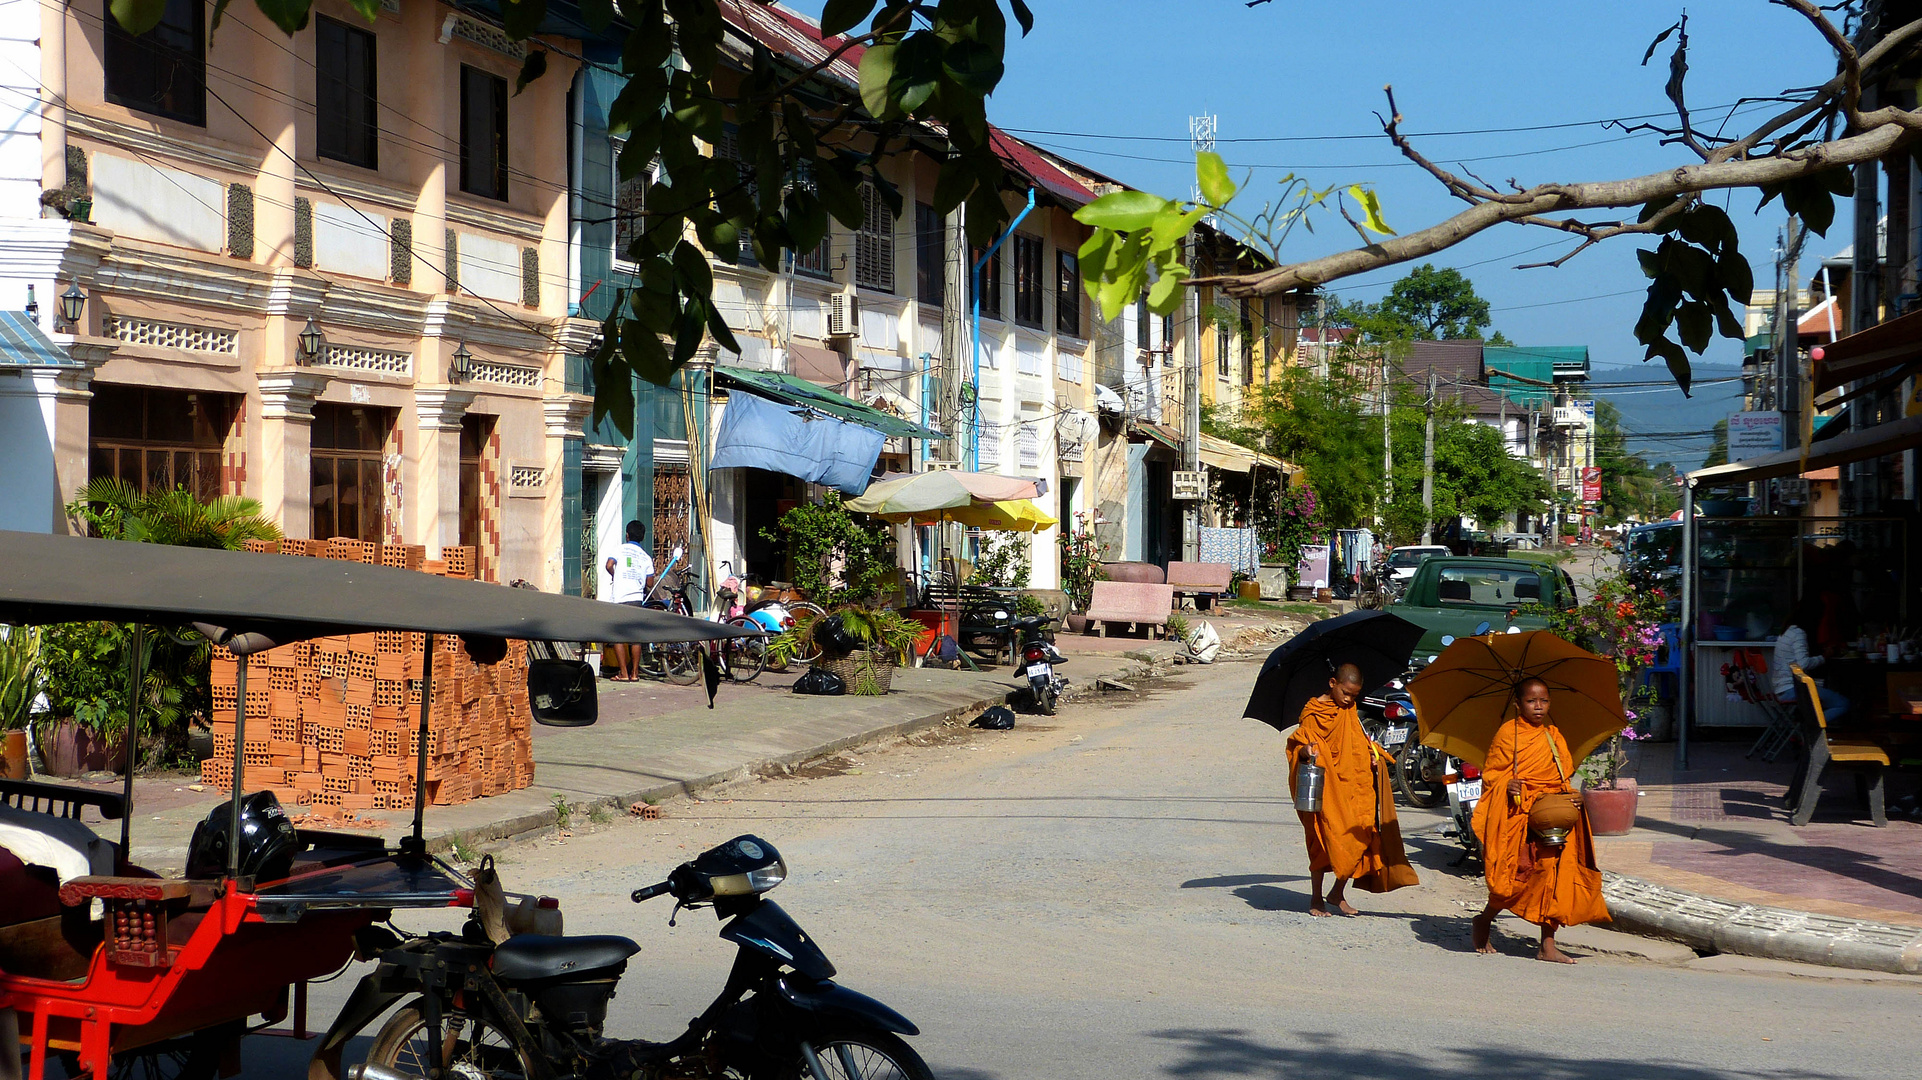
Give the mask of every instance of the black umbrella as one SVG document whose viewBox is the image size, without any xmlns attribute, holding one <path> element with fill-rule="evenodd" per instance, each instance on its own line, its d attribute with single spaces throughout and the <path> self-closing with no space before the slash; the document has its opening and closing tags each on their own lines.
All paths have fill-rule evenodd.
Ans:
<svg viewBox="0 0 1922 1080">
<path fill-rule="evenodd" d="M 1244 714 L 1283 731 L 1297 723 L 1302 708 L 1310 699 L 1326 691 L 1334 666 L 1354 662 L 1362 671 L 1364 688 L 1376 688 L 1407 669 L 1411 654 L 1424 633 L 1423 628 L 1385 611 L 1359 610 L 1312 624 L 1276 649 L 1265 662 Z"/>
</svg>

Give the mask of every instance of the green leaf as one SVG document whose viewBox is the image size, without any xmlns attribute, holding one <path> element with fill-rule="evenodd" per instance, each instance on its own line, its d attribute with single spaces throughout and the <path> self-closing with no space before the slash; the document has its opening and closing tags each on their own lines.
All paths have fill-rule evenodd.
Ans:
<svg viewBox="0 0 1922 1080">
<path fill-rule="evenodd" d="M 580 0 L 579 5 L 584 20 L 591 29 L 597 32 L 605 31 L 614 19 L 615 11 L 613 0 Z M 381 0 L 356 0 L 356 3 L 372 2 L 377 10 Z"/>
<path fill-rule="evenodd" d="M 1203 151 L 1196 154 L 1196 170 L 1198 187 L 1203 198 L 1214 207 L 1225 207 L 1233 198 L 1237 189 L 1221 156 L 1211 151 Z"/>
<path fill-rule="evenodd" d="M 705 334 L 710 309 L 710 305 L 700 295 L 687 295 L 683 297 L 684 306 L 675 326 L 673 351 L 671 360 L 673 369 L 677 370 L 694 357 Z"/>
<path fill-rule="evenodd" d="M 820 199 L 814 193 L 802 188 L 795 188 L 788 192 L 786 198 L 787 228 L 794 250 L 802 252 L 813 251 L 827 234 L 829 227 L 829 215 Z"/>
<path fill-rule="evenodd" d="M 696 245 L 682 239 L 676 246 L 672 254 L 672 265 L 684 294 L 693 293 L 705 296 L 712 291 L 712 275 L 705 253 Z"/>
<path fill-rule="evenodd" d="M 1823 185 L 1828 192 L 1839 196 L 1853 196 L 1855 192 L 1855 181 L 1853 172 L 1849 166 L 1837 166 L 1816 175 L 1815 179 Z"/>
<path fill-rule="evenodd" d="M 938 36 L 929 32 L 917 32 L 902 39 L 895 60 L 893 73 L 887 92 L 898 101 L 902 110 L 912 114 L 921 109 L 932 96 L 942 75 L 945 46 Z"/>
<path fill-rule="evenodd" d="M 1716 261 L 1716 277 L 1719 284 L 1736 302 L 1746 305 L 1751 301 L 1753 290 L 1753 272 L 1748 260 L 1738 252 L 1731 250 Z"/>
<path fill-rule="evenodd" d="M 1089 226 L 1127 232 L 1148 228 L 1163 211 L 1176 205 L 1171 201 L 1147 192 L 1135 191 L 1119 191 L 1104 195 L 1074 213 L 1075 220 Z"/>
<path fill-rule="evenodd" d="M 308 23 L 311 12 L 311 0 L 256 0 L 257 7 L 284 32 L 290 35 L 304 29 Z M 143 33 L 157 23 L 159 16 L 157 12 L 151 21 L 137 31 L 123 19 L 122 24 L 135 34 Z M 122 0 L 115 0 L 112 6 L 115 13 L 119 16 Z M 142 0 L 132 0 L 130 7 Z"/>
<path fill-rule="evenodd" d="M 1671 341 L 1664 339 L 1649 346 L 1645 359 L 1651 359 L 1657 356 L 1663 357 L 1671 374 L 1686 397 L 1690 395 L 1692 379 L 1692 367 L 1682 347 Z"/>
<path fill-rule="evenodd" d="M 548 63 L 546 50 L 534 50 L 529 52 L 524 60 L 514 85 L 514 96 L 518 96 L 528 84 L 546 74 Z"/>
<path fill-rule="evenodd" d="M 1108 262 L 1110 249 L 1115 241 L 1115 235 L 1111 230 L 1099 228 L 1093 230 L 1077 251 L 1077 262 L 1090 283 L 1089 288 L 1093 288 L 1092 282 L 1099 277 Z"/>
<path fill-rule="evenodd" d="M 876 0 L 829 0 L 823 7 L 820 19 L 821 33 L 825 36 L 838 36 L 854 28 L 869 16 L 876 4 Z"/>
<path fill-rule="evenodd" d="M 969 93 L 985 96 L 993 91 L 1003 77 L 1005 70 L 1000 50 L 987 44 L 971 41 L 962 41 L 950 45 L 943 54 L 942 70 L 953 83 Z"/>
<path fill-rule="evenodd" d="M 503 28 L 511 39 L 517 41 L 525 40 L 537 32 L 546 15 L 546 0 L 504 0 L 501 6 L 501 15 Z"/>
<path fill-rule="evenodd" d="M 1176 213 L 1179 204 L 1170 204 L 1169 208 L 1157 217 L 1150 227 L 1150 244 L 1157 250 L 1171 247 L 1179 243 L 1196 226 L 1206 219 L 1209 212 L 1208 207 L 1196 207 L 1185 213 Z"/>
<path fill-rule="evenodd" d="M 666 385 L 671 377 L 674 369 L 665 346 L 658 333 L 637 323 L 626 323 L 622 329 L 622 356 L 632 373 L 657 385 Z"/>
<path fill-rule="evenodd" d="M 707 327 L 708 332 L 722 348 L 738 354 L 743 351 L 718 307 L 710 306 L 708 310 Z"/>
<path fill-rule="evenodd" d="M 1034 21 L 1032 13 L 1024 0 L 1009 0 L 1010 6 L 1016 20 L 1021 27 L 1024 36 L 1032 32 Z"/>
<path fill-rule="evenodd" d="M 1396 235 L 1395 231 L 1387 225 L 1382 217 L 1379 196 L 1371 189 L 1365 189 L 1357 185 L 1351 185 L 1347 191 L 1361 206 L 1365 215 L 1364 225 L 1370 230 L 1383 235 Z"/>
<path fill-rule="evenodd" d="M 830 215 L 850 230 L 860 230 L 865 220 L 865 208 L 856 185 L 836 167 L 839 163 L 819 162 L 815 169 L 815 184 L 820 201 Z"/>
<path fill-rule="evenodd" d="M 1656 277 L 1662 272 L 1663 262 L 1655 250 L 1638 249 L 1636 253 L 1640 266 L 1646 277 L 1652 279 Z"/>
<path fill-rule="evenodd" d="M 1708 305 L 1699 301 L 1689 301 L 1681 306 L 1676 314 L 1676 326 L 1683 345 L 1699 354 L 1705 350 L 1713 336 L 1713 317 Z"/>
<path fill-rule="evenodd" d="M 1718 332 L 1724 337 L 1736 340 L 1743 340 L 1745 336 L 1743 325 L 1735 316 L 1727 301 L 1719 299 L 1710 305 L 1713 312 Z"/>
<path fill-rule="evenodd" d="M 1820 236 L 1826 237 L 1826 232 L 1834 220 L 1835 212 L 1833 200 L 1825 190 L 1802 200 L 1797 211 L 1808 228 Z"/>
<path fill-rule="evenodd" d="M 864 53 L 859 64 L 860 88 L 863 106 L 874 119 L 885 120 L 900 118 L 901 112 L 888 90 L 895 77 L 896 57 L 900 46 L 884 43 L 871 46 Z"/>
<path fill-rule="evenodd" d="M 1150 311 L 1158 315 L 1169 315 L 1178 311 L 1182 304 L 1181 275 L 1165 273 L 1150 286 L 1147 296 L 1147 301 Z"/>
</svg>

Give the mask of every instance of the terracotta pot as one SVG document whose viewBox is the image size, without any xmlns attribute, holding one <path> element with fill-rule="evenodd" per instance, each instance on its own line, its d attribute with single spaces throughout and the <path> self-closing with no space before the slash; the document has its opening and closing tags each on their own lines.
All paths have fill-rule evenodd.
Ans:
<svg viewBox="0 0 1922 1080">
<path fill-rule="evenodd" d="M 1583 791 L 1583 801 L 1592 832 L 1598 836 L 1614 836 L 1627 835 L 1633 828 L 1636 816 L 1638 792 L 1636 779 L 1619 778 L 1614 788 L 1590 788 Z"/>
<path fill-rule="evenodd" d="M 1333 590 L 1329 588 L 1316 588 L 1315 599 L 1319 602 L 1327 603 L 1333 599 Z"/>
<path fill-rule="evenodd" d="M 27 733 L 23 730 L 13 730 L 5 733 L 4 740 L 4 756 L 0 758 L 0 777 L 16 780 L 28 780 L 29 773 L 28 764 Z"/>
<path fill-rule="evenodd" d="M 54 720 L 44 726 L 39 744 L 47 772 L 56 777 L 77 777 L 93 771 L 120 771 L 124 761 L 124 737 L 108 740 L 68 718 Z"/>
</svg>

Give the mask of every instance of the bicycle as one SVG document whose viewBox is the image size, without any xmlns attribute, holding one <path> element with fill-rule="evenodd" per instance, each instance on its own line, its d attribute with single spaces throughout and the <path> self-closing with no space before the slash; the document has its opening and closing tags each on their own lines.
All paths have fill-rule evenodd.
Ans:
<svg viewBox="0 0 1922 1080">
<path fill-rule="evenodd" d="M 650 677 L 660 679 L 676 685 L 691 685 L 701 679 L 700 646 L 689 642 L 657 642 L 641 645 L 634 661 L 637 670 Z M 675 567 L 683 556 L 683 549 L 676 547 L 672 553 L 668 565 L 658 576 L 644 603 L 646 607 L 692 617 L 692 610 L 688 600 L 685 571 L 675 575 Z M 654 593 L 664 586 L 670 598 L 666 601 L 654 599 Z"/>
<path fill-rule="evenodd" d="M 718 643 L 724 671 L 733 682 L 744 684 L 753 681 L 767 666 L 770 635 L 766 627 L 754 619 L 736 603 L 741 593 L 741 581 L 731 573 L 731 561 L 723 560 L 719 565 L 725 576 L 715 592 L 714 616 L 716 621 L 750 631 L 752 635 L 726 639 Z"/>
</svg>

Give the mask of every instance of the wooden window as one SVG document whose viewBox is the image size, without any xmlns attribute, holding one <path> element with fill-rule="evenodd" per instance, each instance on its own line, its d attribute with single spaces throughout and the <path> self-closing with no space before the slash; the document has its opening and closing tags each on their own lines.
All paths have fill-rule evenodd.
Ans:
<svg viewBox="0 0 1922 1080">
<path fill-rule="evenodd" d="M 1135 323 L 1138 349 L 1142 354 L 1148 354 L 1142 358 L 1145 363 L 1153 363 L 1152 318 L 1148 305 L 1148 291 L 1144 290 L 1137 306 Z"/>
<path fill-rule="evenodd" d="M 322 16 L 316 20 L 316 139 L 318 155 L 370 169 L 377 168 L 378 118 L 374 34 Z"/>
<path fill-rule="evenodd" d="M 619 159 L 625 140 L 612 141 L 611 174 L 614 195 L 613 220 L 614 255 L 616 259 L 625 262 L 634 262 L 632 245 L 644 236 L 646 229 L 646 194 L 653 177 L 653 169 L 644 169 L 633 178 L 623 179 L 619 172 Z"/>
<path fill-rule="evenodd" d="M 380 543 L 385 539 L 385 503 L 383 479 L 383 452 L 394 422 L 392 411 L 373 407 L 329 404 L 314 405 L 311 450 L 311 536 L 316 539 L 342 537 Z"/>
<path fill-rule="evenodd" d="M 460 71 L 461 116 L 460 187 L 463 192 L 504 201 L 508 196 L 508 149 L 507 84 L 505 78 L 462 64 Z"/>
<path fill-rule="evenodd" d="M 828 230 L 814 248 L 806 252 L 796 251 L 791 252 L 792 265 L 795 271 L 806 276 L 826 279 L 831 278 L 831 250 L 833 225 L 830 221 Z M 813 163 L 798 161 L 793 186 L 813 193 L 817 192 Z"/>
<path fill-rule="evenodd" d="M 94 382 L 89 407 L 89 474 L 91 478 L 120 478 L 141 492 L 184 487 L 204 502 L 226 493 L 220 473 L 223 453 L 236 411 L 232 395 L 111 385 Z"/>
<path fill-rule="evenodd" d="M 481 521 L 482 483 L 482 461 L 488 441 L 494 431 L 495 417 L 471 414 L 463 417 L 461 429 L 459 467 L 459 545 L 475 548 L 477 552 L 484 548 Z"/>
<path fill-rule="evenodd" d="M 1080 300 L 1082 293 L 1077 254 L 1057 248 L 1057 260 L 1056 329 L 1059 333 L 1078 338 L 1083 336 Z"/>
<path fill-rule="evenodd" d="M 1254 352 L 1255 330 L 1251 302 L 1244 298 L 1240 303 L 1240 358 L 1241 364 L 1240 381 L 1243 386 L 1252 385 L 1254 369 Z"/>
<path fill-rule="evenodd" d="M 944 303 L 946 278 L 946 249 L 943 219 L 929 203 L 915 203 L 917 297 L 920 302 L 938 307 Z"/>
<path fill-rule="evenodd" d="M 719 159 L 733 163 L 742 183 L 740 193 L 752 204 L 758 201 L 758 186 L 755 181 L 753 170 L 743 162 L 738 145 L 738 125 L 724 124 L 721 140 L 715 145 L 715 156 Z M 739 231 L 739 251 L 737 265 L 753 267 L 760 265 L 753 251 L 753 229 L 745 228 Z M 721 205 L 726 205 L 726 199 L 721 199 Z"/>
<path fill-rule="evenodd" d="M 1043 243 L 1041 238 L 1017 233 L 1013 238 L 1014 320 L 1021 325 L 1038 328 L 1042 325 L 1043 309 Z"/>
<path fill-rule="evenodd" d="M 979 309 L 982 316 L 998 320 L 1003 317 L 1001 251 L 997 249 L 981 267 L 978 273 L 978 293 Z M 972 248 L 970 267 L 982 263 L 984 249 Z"/>
<path fill-rule="evenodd" d="M 159 23 L 138 37 L 127 32 L 114 17 L 109 3 L 100 4 L 105 24 L 104 76 L 106 100 L 132 109 L 202 127 L 206 124 L 205 51 L 205 3 L 201 0 L 166 0 Z"/>
<path fill-rule="evenodd" d="M 864 211 L 863 225 L 855 235 L 855 283 L 860 286 L 885 292 L 893 292 L 895 287 L 893 217 L 877 186 L 870 181 L 862 184 L 859 189 Z"/>
</svg>

